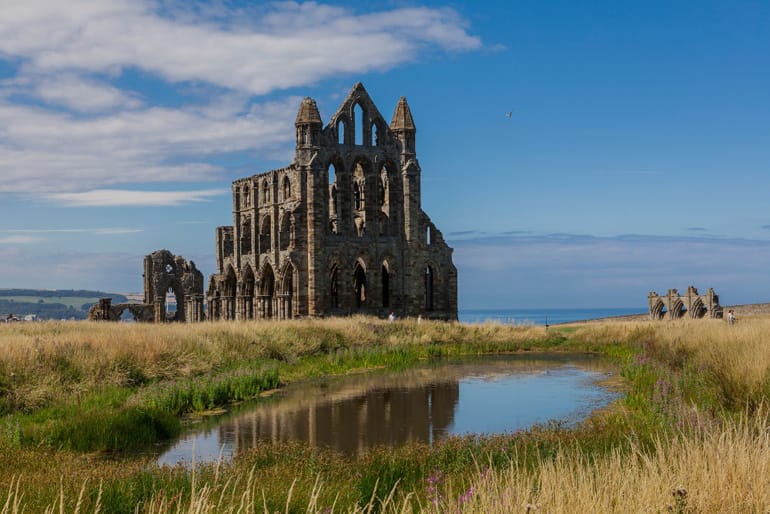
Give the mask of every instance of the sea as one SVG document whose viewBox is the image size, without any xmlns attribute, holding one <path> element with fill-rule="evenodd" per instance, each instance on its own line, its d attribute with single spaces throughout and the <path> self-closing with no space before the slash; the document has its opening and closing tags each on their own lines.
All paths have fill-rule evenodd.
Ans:
<svg viewBox="0 0 770 514">
<path fill-rule="evenodd" d="M 530 309 L 460 309 L 458 313 L 459 322 L 474 323 L 493 322 L 514 325 L 549 325 L 617 316 L 640 314 L 644 314 L 648 312 L 646 308 L 638 308 L 634 307 L 624 308 L 616 307 L 612 308 L 552 308 Z"/>
</svg>

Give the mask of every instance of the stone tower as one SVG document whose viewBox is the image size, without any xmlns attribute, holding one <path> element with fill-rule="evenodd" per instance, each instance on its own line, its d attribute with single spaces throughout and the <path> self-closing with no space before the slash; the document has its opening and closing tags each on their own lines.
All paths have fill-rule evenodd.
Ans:
<svg viewBox="0 0 770 514">
<path fill-rule="evenodd" d="M 296 149 L 292 165 L 233 181 L 233 225 L 216 229 L 216 273 L 211 276 L 208 292 L 209 319 L 285 319 L 300 316 L 329 316 L 362 313 L 383 316 L 390 312 L 403 316 L 457 319 L 457 271 L 452 262 L 452 250 L 444 241 L 441 233 L 421 209 L 420 167 L 416 155 L 416 128 L 408 103 L 402 96 L 388 125 L 362 85 L 358 82 L 325 127 L 314 99 L 306 98 L 301 102 L 295 122 Z"/>
</svg>

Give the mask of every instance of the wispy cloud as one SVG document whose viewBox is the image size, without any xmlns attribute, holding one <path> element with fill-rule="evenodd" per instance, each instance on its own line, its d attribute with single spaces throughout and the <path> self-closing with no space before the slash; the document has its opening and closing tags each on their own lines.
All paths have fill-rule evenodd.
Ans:
<svg viewBox="0 0 770 514">
<path fill-rule="evenodd" d="M 94 190 L 81 193 L 67 193 L 49 194 L 48 198 L 66 206 L 81 207 L 87 207 L 164 206 L 176 206 L 194 202 L 209 201 L 211 197 L 229 193 L 229 191 L 216 189 L 192 191 L 143 191 L 102 189 L 104 190 Z"/>
<path fill-rule="evenodd" d="M 83 233 L 99 235 L 118 235 L 138 233 L 143 232 L 143 229 L 133 228 L 126 228 L 117 227 L 113 228 L 78 228 L 56 229 L 12 229 L 0 231 L 6 233 L 42 234 L 62 234 Z"/>
<path fill-rule="evenodd" d="M 93 289 L 113 292 L 142 291 L 143 254 L 108 252 L 67 252 L 43 255 L 37 254 L 26 248 L 0 246 L 0 261 L 3 265 L 0 269 L 0 282 L 5 287 L 41 288 L 52 289 Z M 214 254 L 193 254 L 184 256 L 195 261 L 202 270 L 213 270 L 215 265 Z M 30 269 L 45 270 L 45 273 L 29 273 Z"/>
<path fill-rule="evenodd" d="M 14 245 L 35 243 L 40 241 L 40 239 L 35 237 L 29 236 L 19 235 L 10 236 L 0 237 L 0 244 L 5 245 Z"/>
<path fill-rule="evenodd" d="M 724 303 L 742 303 L 769 300 L 770 278 L 766 278 L 766 266 L 770 259 L 770 241 L 752 239 L 687 236 L 624 235 L 613 237 L 600 237 L 582 234 L 550 234 L 448 240 L 455 249 L 454 258 L 459 274 L 461 296 L 467 307 L 584 306 L 644 306 L 648 291 L 664 291 L 673 287 L 682 290 L 691 284 L 703 290 L 713 286 L 721 296 Z"/>
<path fill-rule="evenodd" d="M 265 99 L 258 96 L 293 87 L 310 85 L 329 77 L 385 70 L 414 60 L 431 51 L 453 52 L 479 49 L 482 41 L 469 33 L 466 21 L 450 8 L 401 8 L 365 13 L 315 2 L 258 3 L 246 8 L 230 7 L 228 3 L 158 2 L 147 0 L 72 0 L 65 3 L 31 0 L 3 4 L 0 20 L 0 58 L 9 61 L 13 75 L 0 84 L 0 193 L 33 194 L 77 204 L 89 203 L 84 198 L 60 196 L 121 185 L 179 181 L 196 182 L 221 179 L 225 170 L 212 158 L 246 150 L 269 156 L 289 155 L 294 133 L 275 131 L 275 126 L 291 126 L 300 98 Z M 121 81 L 127 70 L 160 82 L 172 92 L 173 102 L 147 98 Z M 127 200 L 127 205 L 147 205 Z"/>
</svg>

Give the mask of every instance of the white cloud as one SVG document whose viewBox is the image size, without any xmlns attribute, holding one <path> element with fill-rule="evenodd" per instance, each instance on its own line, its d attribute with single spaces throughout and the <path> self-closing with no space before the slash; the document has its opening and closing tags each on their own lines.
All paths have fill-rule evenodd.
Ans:
<svg viewBox="0 0 770 514">
<path fill-rule="evenodd" d="M 143 232 L 143 229 L 113 227 L 115 228 L 80 228 L 58 229 L 12 229 L 1 231 L 0 232 L 11 233 L 44 234 L 61 234 L 84 233 L 98 235 L 120 235 L 138 233 Z"/>
<path fill-rule="evenodd" d="M 112 292 L 142 291 L 142 279 L 144 254 L 109 252 L 65 252 L 48 255 L 38 255 L 26 249 L 14 248 L 5 248 L 0 245 L 0 261 L 3 265 L 0 269 L 0 283 L 6 288 L 77 289 L 91 289 Z M 189 260 L 193 260 L 204 273 L 210 272 L 215 266 L 214 254 L 184 255 Z M 31 273 L 30 270 L 45 270 L 45 273 Z"/>
<path fill-rule="evenodd" d="M 416 59 L 427 50 L 450 51 L 479 49 L 481 41 L 468 33 L 465 22 L 452 9 L 406 8 L 364 14 L 314 2 L 282 2 L 256 5 L 238 9 L 219 3 L 136 0 L 71 0 L 67 2 L 31 0 L 3 3 L 0 19 L 0 57 L 16 65 L 16 75 L 0 83 L 0 188 L 0 193 L 46 195 L 63 201 L 64 195 L 128 184 L 219 181 L 227 170 L 213 158 L 241 151 L 291 158 L 292 130 L 278 130 L 274 127 L 291 127 L 300 98 L 256 101 L 255 95 L 311 84 L 329 77 L 387 69 Z M 159 100 L 130 90 L 119 80 L 128 69 L 164 82 L 172 99 Z M 69 197 L 67 204 L 81 204 L 89 196 Z"/>
<path fill-rule="evenodd" d="M 481 40 L 468 34 L 462 20 L 454 11 L 447 9 L 409 8 L 358 15 L 348 10 L 311 2 L 302 3 L 284 2 L 272 4 L 266 9 L 222 11 L 223 16 L 215 23 L 188 10 L 184 18 L 174 19 L 175 9 L 170 9 L 167 16 L 160 16 L 156 4 L 145 1 L 102 1 L 72 0 L 67 3 L 30 0 L 3 6 L 4 15 L 0 21 L 0 52 L 25 59 L 28 65 L 39 71 L 82 70 L 90 72 L 114 73 L 127 67 L 141 68 L 173 82 L 200 81 L 255 94 L 263 94 L 277 89 L 307 84 L 325 76 L 334 76 L 341 72 L 381 70 L 414 58 L 421 48 L 427 45 L 449 50 L 479 49 Z"/>
<path fill-rule="evenodd" d="M 40 241 L 40 239 L 35 237 L 30 236 L 19 235 L 0 237 L 0 245 L 13 245 L 24 244 L 35 243 Z"/>
<path fill-rule="evenodd" d="M 46 102 L 63 106 L 76 111 L 95 112 L 112 109 L 134 109 L 139 107 L 143 104 L 136 96 L 122 91 L 114 87 L 91 80 L 86 80 L 78 76 L 65 74 L 56 78 L 49 76 L 37 81 L 34 86 L 38 97 Z"/>
<path fill-rule="evenodd" d="M 141 191 L 104 189 L 102 190 L 95 190 L 78 193 L 57 193 L 46 195 L 49 199 L 67 206 L 87 207 L 108 206 L 114 207 L 119 206 L 123 207 L 128 206 L 176 206 L 194 202 L 208 201 L 211 197 L 230 193 L 229 191 L 215 189 L 191 191 Z"/>
<path fill-rule="evenodd" d="M 648 291 L 664 292 L 671 287 L 684 291 L 688 285 L 694 285 L 703 291 L 713 286 L 725 304 L 749 303 L 769 300 L 770 278 L 766 278 L 765 268 L 770 258 L 770 241 L 700 237 L 671 237 L 637 236 L 602 237 L 561 234 L 538 236 L 491 237 L 482 239 L 450 240 L 450 245 L 455 246 L 454 261 L 459 271 L 459 292 L 463 308 L 506 307 L 645 307 Z"/>
</svg>

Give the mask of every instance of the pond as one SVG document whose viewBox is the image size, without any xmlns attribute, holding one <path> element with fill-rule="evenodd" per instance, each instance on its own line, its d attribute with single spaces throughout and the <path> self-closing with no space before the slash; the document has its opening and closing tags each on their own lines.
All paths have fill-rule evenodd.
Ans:
<svg viewBox="0 0 770 514">
<path fill-rule="evenodd" d="M 195 463 L 225 459 L 259 444 L 293 441 L 332 448 L 350 455 L 358 455 L 377 445 L 397 446 L 410 442 L 432 442 L 451 435 L 511 432 L 554 420 L 572 425 L 617 398 L 619 394 L 600 384 L 615 372 L 600 360 L 586 356 L 517 355 L 477 358 L 439 363 L 398 372 L 375 372 L 334 377 L 291 385 L 266 398 L 239 406 L 232 412 L 216 418 L 199 421 L 159 456 L 158 464 L 190 463 L 194 453 Z"/>
</svg>

